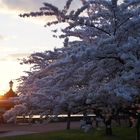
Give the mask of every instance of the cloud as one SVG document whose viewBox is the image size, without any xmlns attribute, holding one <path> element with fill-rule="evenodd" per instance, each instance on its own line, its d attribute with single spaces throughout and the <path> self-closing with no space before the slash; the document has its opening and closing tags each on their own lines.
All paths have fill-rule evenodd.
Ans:
<svg viewBox="0 0 140 140">
<path fill-rule="evenodd" d="M 27 13 L 33 11 L 33 12 L 35 11 L 39 11 L 39 8 L 43 6 L 43 2 L 46 1 L 48 0 L 46 0 L 0 0 L 0 13 L 4 13 L 9 14 L 15 17 L 16 19 L 17 15 L 24 13 Z M 38 17 L 33 18 L 26 18 L 26 20 L 24 20 L 24 21 L 42 24 L 45 23 L 43 24 L 47 23 L 44 21 L 49 21 L 53 20 L 53 17 L 46 17 L 48 18 L 44 17 Z M 58 0 L 53 0 L 53 4 L 57 5 L 61 2 L 58 2 Z M 47 1 L 51 3 L 52 3 L 51 0 L 49 0 Z M 62 2 L 66 0 L 62 0 L 61 5 L 64 3 Z M 2 37 L 2 35 L 0 38 L 1 41 Z"/>
<path fill-rule="evenodd" d="M 19 59 L 25 58 L 29 56 L 31 54 L 27 53 L 11 53 L 13 54 L 9 54 L 7 57 L 8 60 L 12 60 L 13 62 L 13 60 L 17 61 Z"/>
<path fill-rule="evenodd" d="M 24 12 L 35 11 L 39 9 L 41 7 L 42 7 L 44 2 L 47 2 L 52 3 L 52 4 L 57 6 L 61 9 L 63 8 L 66 2 L 66 0 L 61 0 L 61 3 L 60 0 L 0 0 L 0 9 L 1 9 L 9 11 L 19 11 L 23 12 L 22 11 Z M 77 7 L 77 6 L 79 7 L 80 0 L 74 0 L 72 3 L 72 7 Z"/>
<path fill-rule="evenodd" d="M 0 35 L 0 40 L 5 40 L 5 37 L 2 35 Z"/>
<path fill-rule="evenodd" d="M 1 57 L 0 58 L 0 62 L 3 61 L 1 62 L 6 61 L 7 61 L 7 58 Z"/>
<path fill-rule="evenodd" d="M 29 11 L 39 9 L 37 8 L 41 6 L 43 1 L 41 0 L 0 0 L 0 9 L 10 11 Z"/>
<path fill-rule="evenodd" d="M 34 11 L 38 11 L 40 7 L 42 7 L 44 2 L 52 3 L 52 4 L 57 6 L 61 9 L 63 8 L 66 2 L 66 0 L 0 0 L 0 11 L 14 12 L 18 12 L 19 15 L 21 11 L 22 12 L 27 12 Z M 81 4 L 81 1 L 79 0 L 73 0 L 72 3 L 71 8 L 72 6 L 72 9 L 78 8 Z M 119 0 L 120 4 L 123 0 Z"/>
<path fill-rule="evenodd" d="M 0 57 L 0 62 L 9 61 L 9 60 L 12 61 L 17 61 L 19 59 L 26 58 L 31 54 L 29 53 L 11 53 L 9 54 L 5 54 L 1 56 Z"/>
<path fill-rule="evenodd" d="M 0 40 L 5 41 L 13 39 L 16 39 L 16 36 L 12 35 L 7 35 L 9 36 L 5 35 L 1 35 L 0 33 Z"/>
<path fill-rule="evenodd" d="M 61 0 L 61 3 L 60 0 L 0 0 L 0 13 L 4 13 L 9 14 L 15 18 L 17 18 L 17 15 L 30 12 L 32 11 L 35 12 L 35 11 L 39 11 L 39 8 L 44 6 L 43 3 L 46 2 L 50 3 L 54 5 L 55 5 L 61 9 L 63 8 L 66 2 L 66 0 Z M 24 22 L 31 22 L 35 24 L 38 24 L 45 25 L 48 20 L 50 22 L 56 19 L 55 18 L 54 16 L 48 17 L 46 17 L 42 16 L 44 17 L 39 17 L 25 18 Z M 79 4 L 80 0 L 73 0 L 72 4 L 71 8 L 78 7 L 81 5 Z"/>
</svg>

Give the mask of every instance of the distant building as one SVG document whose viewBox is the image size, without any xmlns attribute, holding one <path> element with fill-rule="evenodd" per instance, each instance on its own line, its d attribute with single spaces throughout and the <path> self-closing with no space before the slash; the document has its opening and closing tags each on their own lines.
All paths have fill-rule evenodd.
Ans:
<svg viewBox="0 0 140 140">
<path fill-rule="evenodd" d="M 13 91 L 12 87 L 13 89 L 13 83 L 11 80 L 9 83 L 9 87 L 10 87 L 9 91 L 4 94 L 4 95 L 0 97 L 0 122 L 4 122 L 3 121 L 2 117 L 3 118 L 2 116 L 6 110 L 8 110 L 12 108 L 13 106 L 14 108 L 14 103 L 8 99 L 11 97 L 15 97 L 18 95 Z"/>
<path fill-rule="evenodd" d="M 9 85 L 10 88 L 8 92 L 4 94 L 4 98 L 7 99 L 11 97 L 16 97 L 17 96 L 15 92 L 14 92 L 12 88 L 13 88 L 13 82 L 11 81 L 10 80 Z"/>
</svg>

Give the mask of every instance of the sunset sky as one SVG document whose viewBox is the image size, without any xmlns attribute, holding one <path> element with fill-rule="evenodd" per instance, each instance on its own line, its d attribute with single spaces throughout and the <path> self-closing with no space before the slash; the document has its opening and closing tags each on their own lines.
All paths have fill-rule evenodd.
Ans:
<svg viewBox="0 0 140 140">
<path fill-rule="evenodd" d="M 25 19 L 19 17 L 18 15 L 25 12 L 30 11 L 37 11 L 44 1 L 45 0 L 0 0 L 0 94 L 2 94 L 9 90 L 9 82 L 11 79 L 15 83 L 13 88 L 16 89 L 17 82 L 14 80 L 18 78 L 25 73 L 22 72 L 30 68 L 28 66 L 20 65 L 20 61 L 16 60 L 19 58 L 27 57 L 30 53 L 38 51 L 49 50 L 47 49 L 52 49 L 57 46 L 60 46 L 61 42 L 59 40 L 53 39 L 52 34 L 50 30 L 46 28 L 44 28 L 45 20 L 49 20 L 47 19 L 35 19 L 31 18 L 29 19 L 25 18 Z M 57 4 L 59 0 L 54 0 L 54 3 Z M 52 0 L 47 0 L 50 1 Z"/>
<path fill-rule="evenodd" d="M 8 90 L 9 88 L 9 81 L 13 79 L 14 85 L 14 91 L 16 88 L 17 83 L 15 79 L 19 78 L 22 74 L 23 76 L 23 71 L 29 69 L 29 66 L 22 65 L 18 64 L 21 62 L 16 59 L 26 57 L 31 53 L 39 51 L 49 50 L 55 48 L 53 47 L 58 47 L 62 46 L 62 41 L 53 38 L 50 29 L 46 28 L 44 28 L 45 22 L 49 20 L 52 18 L 46 18 L 46 17 L 39 19 L 41 18 L 22 18 L 18 16 L 20 14 L 25 12 L 36 11 L 43 5 L 42 3 L 46 1 L 58 6 L 61 8 L 64 6 L 64 2 L 66 2 L 66 0 L 54 0 L 0 0 L 0 94 L 2 94 Z M 71 7 L 76 8 L 80 6 L 80 0 L 74 0 Z"/>
</svg>

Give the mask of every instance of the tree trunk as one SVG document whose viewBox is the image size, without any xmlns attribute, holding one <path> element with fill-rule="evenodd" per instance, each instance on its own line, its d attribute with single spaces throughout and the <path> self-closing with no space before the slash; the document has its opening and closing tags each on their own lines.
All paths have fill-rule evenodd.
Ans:
<svg viewBox="0 0 140 140">
<path fill-rule="evenodd" d="M 111 116 L 107 116 L 107 118 L 105 120 L 106 134 L 107 135 L 111 136 L 112 134 L 112 125 L 111 124 L 112 120 Z"/>
<path fill-rule="evenodd" d="M 136 128 L 136 140 L 140 140 L 139 129 L 140 128 Z"/>
<path fill-rule="evenodd" d="M 70 128 L 71 118 L 71 114 L 69 110 L 67 120 L 67 130 L 71 129 Z"/>
<path fill-rule="evenodd" d="M 111 136 L 112 134 L 112 129 L 111 125 L 109 126 L 110 125 L 106 125 L 106 135 L 107 135 Z"/>
<path fill-rule="evenodd" d="M 139 133 L 140 129 L 139 131 L 140 123 L 140 114 L 139 112 L 137 117 L 139 118 L 137 118 L 136 131 L 136 140 L 140 140 L 140 131 Z"/>
</svg>

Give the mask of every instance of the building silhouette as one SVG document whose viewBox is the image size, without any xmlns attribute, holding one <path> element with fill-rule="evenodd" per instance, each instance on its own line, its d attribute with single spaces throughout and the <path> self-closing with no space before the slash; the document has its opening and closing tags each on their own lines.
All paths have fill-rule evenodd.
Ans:
<svg viewBox="0 0 140 140">
<path fill-rule="evenodd" d="M 4 112 L 12 108 L 13 106 L 14 108 L 14 103 L 10 100 L 8 100 L 12 97 L 16 97 L 17 96 L 15 92 L 14 92 L 12 88 L 13 88 L 13 81 L 10 81 L 9 83 L 9 87 L 10 87 L 9 91 L 4 94 L 4 95 L 0 97 L 0 123 L 3 123 L 4 122 L 3 118 L 3 114 L 6 113 Z"/>
<path fill-rule="evenodd" d="M 9 91 L 4 94 L 4 98 L 7 99 L 11 97 L 16 97 L 17 96 L 15 92 L 14 92 L 12 88 L 13 88 L 13 81 L 10 81 L 9 83 L 9 87 L 10 87 Z"/>
</svg>

